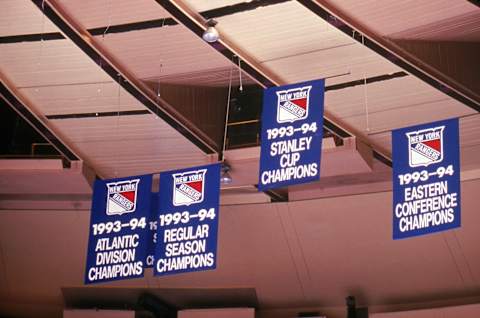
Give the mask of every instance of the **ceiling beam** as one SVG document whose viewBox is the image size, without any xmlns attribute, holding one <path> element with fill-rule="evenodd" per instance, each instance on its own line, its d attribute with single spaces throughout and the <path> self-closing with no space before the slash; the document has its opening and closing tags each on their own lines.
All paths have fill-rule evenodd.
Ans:
<svg viewBox="0 0 480 318">
<path fill-rule="evenodd" d="M 322 0 L 298 0 L 298 2 L 322 19 L 337 29 L 366 47 L 374 51 L 405 71 L 467 106 L 480 113 L 480 101 L 473 95 L 462 85 L 453 81 L 446 76 L 415 57 L 388 39 L 378 35 L 357 23 L 347 16 L 343 14 L 332 5 Z"/>
<path fill-rule="evenodd" d="M 242 70 L 263 87 L 268 87 L 279 86 L 287 83 L 278 76 L 261 65 L 248 55 L 247 53 L 224 37 L 218 41 L 209 45 L 216 50 L 237 66 L 240 58 Z M 172 17 L 189 29 L 200 38 L 205 30 L 205 19 L 212 16 L 203 16 L 202 13 L 195 12 L 180 0 L 156 0 L 160 5 L 172 15 Z M 324 114 L 324 127 L 331 132 L 339 137 L 344 138 L 355 136 L 359 141 L 364 139 L 351 127 L 347 128 L 346 124 L 340 122 L 328 114 Z M 391 155 L 373 147 L 374 156 L 382 162 L 391 166 Z M 364 140 L 365 144 L 370 144 L 368 141 Z M 262 1 L 254 1 L 259 3 Z"/>
<path fill-rule="evenodd" d="M 58 27 L 65 37 L 69 39 L 76 45 L 115 81 L 147 108 L 153 114 L 159 117 L 207 154 L 211 154 L 218 151 L 214 141 L 212 140 L 198 128 L 190 124 L 187 118 L 184 118 L 174 107 L 164 100 L 158 97 L 149 87 L 134 76 L 102 48 L 88 31 L 83 29 L 72 20 L 68 16 L 62 9 L 60 5 L 54 0 L 45 1 L 43 0 L 31 0 L 50 20 L 50 21 Z"/>
<path fill-rule="evenodd" d="M 0 74 L 0 97 L 20 116 L 26 121 L 68 161 L 76 161 L 81 159 L 59 138 L 32 112 L 23 99 L 15 90 L 11 84 Z"/>
</svg>

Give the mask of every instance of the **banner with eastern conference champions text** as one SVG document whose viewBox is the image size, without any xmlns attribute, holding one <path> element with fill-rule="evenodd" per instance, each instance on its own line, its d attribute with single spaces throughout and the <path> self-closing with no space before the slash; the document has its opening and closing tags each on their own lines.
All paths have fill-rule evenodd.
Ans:
<svg viewBox="0 0 480 318">
<path fill-rule="evenodd" d="M 460 204 L 460 174 L 459 151 L 459 126 L 458 119 L 450 119 L 431 123 L 394 130 L 392 134 L 393 180 L 393 239 L 400 239 L 460 227 L 461 223 Z"/>
<path fill-rule="evenodd" d="M 148 244 L 148 224 L 151 208 L 151 198 L 152 176 L 147 175 L 123 178 L 95 181 L 92 203 L 85 281 L 86 284 L 131 278 L 142 277 L 144 273 L 146 254 L 146 248 Z"/>
<path fill-rule="evenodd" d="M 216 269 L 217 240 L 219 209 L 220 163 L 203 166 L 160 173 L 160 187 L 156 225 L 157 230 L 154 263 L 154 275 L 159 276 L 177 273 Z"/>
<path fill-rule="evenodd" d="M 260 167 L 258 189 L 263 190 L 319 180 L 320 174 L 320 161 L 323 130 L 324 80 L 317 80 L 290 85 L 270 88 L 264 90 L 262 118 Z"/>
</svg>

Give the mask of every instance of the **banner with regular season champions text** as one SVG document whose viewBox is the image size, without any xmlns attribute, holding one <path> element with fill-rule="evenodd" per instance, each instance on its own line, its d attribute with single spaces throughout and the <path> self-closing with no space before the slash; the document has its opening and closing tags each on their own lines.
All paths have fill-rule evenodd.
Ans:
<svg viewBox="0 0 480 318">
<path fill-rule="evenodd" d="M 148 222 L 151 211 L 151 198 L 152 176 L 147 175 L 105 180 L 95 180 L 91 213 L 90 229 L 85 280 L 86 284 L 124 279 L 128 278 L 143 277 L 147 246 Z"/>
<path fill-rule="evenodd" d="M 216 265 L 218 223 L 219 211 L 220 163 L 160 173 L 160 188 L 158 206 L 157 232 L 154 262 L 154 275 L 159 276 L 187 272 L 215 269 Z"/>
<path fill-rule="evenodd" d="M 323 132 L 324 86 L 324 79 L 270 88 L 264 90 L 262 118 L 260 167 L 258 187 L 259 191 L 319 180 L 320 176 L 320 161 Z"/>
<path fill-rule="evenodd" d="M 457 118 L 399 129 L 392 131 L 393 183 L 393 239 L 399 239 L 431 233 L 460 227 L 461 223 L 460 202 L 460 171 L 459 148 L 459 123 Z"/>
</svg>

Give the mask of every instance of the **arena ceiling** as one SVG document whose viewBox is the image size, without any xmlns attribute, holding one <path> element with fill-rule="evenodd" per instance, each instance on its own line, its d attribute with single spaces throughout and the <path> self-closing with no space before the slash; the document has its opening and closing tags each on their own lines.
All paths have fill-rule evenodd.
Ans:
<svg viewBox="0 0 480 318">
<path fill-rule="evenodd" d="M 193 303 L 220 305 L 240 299 L 242 304 L 264 309 L 342 306 L 342 297 L 356 292 L 365 303 L 384 308 L 415 302 L 431 302 L 441 294 L 446 299 L 479 297 L 480 284 L 480 256 L 477 248 L 479 219 L 474 207 L 480 169 L 480 61 L 480 11 L 477 2 L 449 0 L 384 1 L 364 0 L 256 0 L 250 1 L 220 0 L 84 0 L 3 0 L 0 24 L 0 72 L 2 98 L 40 132 L 62 155 L 72 171 L 40 171 L 37 166 L 3 172 L 0 236 L 3 272 L 0 278 L 0 307 L 13 316 L 27 315 L 39 308 L 44 316 L 57 313 L 62 303 L 86 297 L 81 286 L 90 189 L 77 176 L 80 165 L 102 178 L 150 173 L 215 162 L 223 155 L 231 165 L 235 184 L 222 189 L 221 263 L 225 270 L 167 278 L 115 283 L 112 289 L 126 302 L 146 288 L 157 290 L 157 294 L 180 306 L 182 297 L 171 290 L 187 290 Z M 389 228 L 376 232 L 381 223 L 390 223 L 391 133 L 392 129 L 454 117 L 460 118 L 461 160 L 466 224 L 458 234 L 439 235 L 400 244 L 391 241 Z M 321 182 L 272 193 L 257 193 L 259 115 L 262 88 L 325 77 L 325 143 Z M 200 38 L 208 18 L 217 20 L 221 41 L 209 45 Z M 64 178 L 66 172 L 74 184 L 60 190 L 57 183 L 42 185 L 40 180 Z M 233 97 L 241 105 L 224 120 Z M 107 297 L 101 287 L 93 289 L 98 300 Z M 40 183 L 24 191 L 32 175 Z M 416 285 L 419 297 L 412 297 L 411 285 Z M 66 240 L 51 240 L 50 231 L 61 237 Z M 35 233 L 37 239 L 33 245 L 27 233 Z M 402 274 L 392 278 L 396 267 Z M 53 210 L 46 200 L 55 201 Z M 224 139 L 226 121 L 229 133 Z M 45 198 L 50 193 L 58 199 Z M 269 201 L 290 201 L 275 204 Z"/>
</svg>

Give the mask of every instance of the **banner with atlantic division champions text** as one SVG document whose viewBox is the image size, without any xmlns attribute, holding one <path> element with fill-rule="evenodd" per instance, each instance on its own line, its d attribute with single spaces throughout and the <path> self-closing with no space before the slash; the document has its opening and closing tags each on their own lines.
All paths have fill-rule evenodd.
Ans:
<svg viewBox="0 0 480 318">
<path fill-rule="evenodd" d="M 152 175 L 145 175 L 107 180 L 95 180 L 91 213 L 90 230 L 85 278 L 85 284 L 139 277 L 143 277 L 146 254 L 147 240 L 147 229 L 151 208 L 150 204 L 152 181 Z"/>
<path fill-rule="evenodd" d="M 393 180 L 393 239 L 399 239 L 431 233 L 460 227 L 461 223 L 460 204 L 460 171 L 459 148 L 459 126 L 458 119 L 451 119 L 394 130 L 392 134 Z"/>
</svg>

